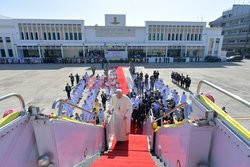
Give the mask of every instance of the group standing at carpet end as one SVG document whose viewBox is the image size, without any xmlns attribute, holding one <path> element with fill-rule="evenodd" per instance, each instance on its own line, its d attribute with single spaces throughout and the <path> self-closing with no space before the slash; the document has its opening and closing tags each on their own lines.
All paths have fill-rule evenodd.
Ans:
<svg viewBox="0 0 250 167">
<path fill-rule="evenodd" d="M 183 88 L 187 89 L 188 90 L 189 90 L 191 83 L 191 79 L 188 74 L 187 76 L 186 74 L 186 78 L 184 75 L 177 72 L 172 71 L 171 76 L 172 82 L 182 87 Z"/>
<path fill-rule="evenodd" d="M 132 75 L 134 79 L 134 86 L 132 91 L 129 96 L 133 104 L 133 112 L 132 117 L 133 123 L 132 125 L 141 127 L 149 111 L 151 110 L 155 118 L 158 118 L 169 112 L 178 105 L 183 103 L 187 103 L 187 98 L 185 90 L 180 97 L 179 93 L 175 89 L 171 91 L 168 85 L 164 83 L 162 79 L 159 77 L 160 75 L 159 71 L 154 71 L 150 77 L 148 73 L 144 74 L 141 72 L 136 73 L 132 66 L 130 69 Z M 163 122 L 170 124 L 183 120 L 187 116 L 189 112 L 187 107 L 182 107 L 176 112 L 171 114 L 163 118 Z M 158 124 L 162 124 L 159 121 Z"/>
</svg>

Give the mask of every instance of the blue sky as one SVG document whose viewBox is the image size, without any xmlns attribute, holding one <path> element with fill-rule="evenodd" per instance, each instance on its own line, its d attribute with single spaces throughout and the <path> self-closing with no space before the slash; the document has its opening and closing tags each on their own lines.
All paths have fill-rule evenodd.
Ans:
<svg viewBox="0 0 250 167">
<path fill-rule="evenodd" d="M 126 14 L 127 20 L 127 25 L 132 25 L 143 26 L 145 20 L 162 21 L 211 21 L 219 17 L 223 11 L 230 8 L 235 3 L 250 3 L 250 0 L 179 0 L 2 0 L 0 4 L 0 15 L 3 15 L 15 18 L 28 18 L 51 19 L 80 19 L 85 20 L 85 25 L 104 25 L 104 14 Z"/>
</svg>

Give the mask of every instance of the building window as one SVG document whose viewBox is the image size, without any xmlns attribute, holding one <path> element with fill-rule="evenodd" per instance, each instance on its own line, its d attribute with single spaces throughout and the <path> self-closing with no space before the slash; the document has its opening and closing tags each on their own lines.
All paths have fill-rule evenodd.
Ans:
<svg viewBox="0 0 250 167">
<path fill-rule="evenodd" d="M 68 33 L 65 33 L 65 39 L 68 40 L 69 40 Z"/>
<path fill-rule="evenodd" d="M 200 38 L 202 37 L 200 33 L 199 36 L 199 41 L 203 40 Z"/>
<path fill-rule="evenodd" d="M 151 34 L 149 32 L 148 36 L 148 40 L 151 40 Z"/>
<path fill-rule="evenodd" d="M 190 38 L 190 34 L 187 34 L 187 39 L 189 42 Z"/>
<path fill-rule="evenodd" d="M 47 36 L 45 32 L 44 35 L 44 40 L 47 40 Z"/>
<path fill-rule="evenodd" d="M 5 50 L 4 49 L 0 49 L 1 51 L 1 53 L 2 57 L 6 57 Z"/>
<path fill-rule="evenodd" d="M 217 45 L 218 43 L 219 45 L 220 40 L 218 37 L 216 40 Z"/>
<path fill-rule="evenodd" d="M 56 35 L 53 31 L 53 40 L 56 40 Z"/>
<path fill-rule="evenodd" d="M 60 33 L 58 31 L 57 35 L 57 39 L 60 40 Z"/>
<path fill-rule="evenodd" d="M 172 40 L 174 40 L 174 34 L 172 34 Z"/>
<path fill-rule="evenodd" d="M 157 40 L 159 40 L 160 36 L 159 38 L 159 33 L 157 33 Z"/>
<path fill-rule="evenodd" d="M 77 40 L 77 33 L 74 33 L 74 40 Z"/>
<path fill-rule="evenodd" d="M 48 40 L 51 40 L 51 33 L 48 33 Z"/>
<path fill-rule="evenodd" d="M 180 40 L 182 40 L 182 34 L 180 34 Z"/>
<path fill-rule="evenodd" d="M 8 43 L 12 42 L 11 41 L 10 37 L 6 37 L 6 42 Z"/>
<path fill-rule="evenodd" d="M 12 49 L 8 49 L 9 57 L 13 57 L 13 53 Z"/>
<path fill-rule="evenodd" d="M 4 42 L 3 41 L 2 37 L 0 37 L 0 43 Z"/>
<path fill-rule="evenodd" d="M 163 42 L 163 33 L 161 33 L 161 39 Z"/>
<path fill-rule="evenodd" d="M 35 35 L 35 39 L 38 40 L 38 33 L 36 31 Z"/>
<path fill-rule="evenodd" d="M 176 34 L 176 40 L 178 40 L 178 36 L 180 35 Z"/>
<path fill-rule="evenodd" d="M 30 36 L 32 41 L 34 38 L 33 37 L 33 33 L 31 31 Z"/>
<path fill-rule="evenodd" d="M 198 39 L 198 35 L 196 33 L 195 35 L 195 41 L 199 40 Z"/>
<path fill-rule="evenodd" d="M 25 33 L 21 32 L 21 40 L 24 40 L 24 34 Z"/>
<path fill-rule="evenodd" d="M 73 40 L 73 33 L 70 33 L 70 40 Z"/>
<path fill-rule="evenodd" d="M 171 40 L 171 34 L 168 34 L 168 40 Z"/>
<path fill-rule="evenodd" d="M 155 40 L 155 34 L 153 34 L 153 40 Z"/>
<path fill-rule="evenodd" d="M 193 34 L 191 34 L 191 41 L 193 41 Z"/>
<path fill-rule="evenodd" d="M 27 31 L 25 34 L 26 34 L 26 40 L 29 40 L 29 36 Z"/>
<path fill-rule="evenodd" d="M 78 36 L 79 36 L 79 40 L 82 40 L 82 33 L 79 33 Z"/>
</svg>

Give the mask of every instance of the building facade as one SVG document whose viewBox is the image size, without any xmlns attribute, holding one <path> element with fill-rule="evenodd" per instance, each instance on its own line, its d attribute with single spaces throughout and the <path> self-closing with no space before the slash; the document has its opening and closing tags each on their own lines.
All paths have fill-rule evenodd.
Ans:
<svg viewBox="0 0 250 167">
<path fill-rule="evenodd" d="M 18 19 L 0 18 L 0 58 L 11 59 L 29 59 L 31 58 L 44 59 L 48 58 L 53 59 L 63 59 L 78 58 L 85 61 L 93 61 L 94 58 L 98 60 L 104 57 L 107 53 L 120 54 L 130 59 L 146 62 L 167 62 L 182 61 L 186 62 L 198 60 L 202 61 L 207 55 L 220 57 L 223 55 L 221 50 L 223 38 L 221 34 L 221 28 L 207 28 L 205 22 L 180 22 L 158 21 L 146 21 L 144 26 L 140 27 L 136 26 L 126 26 L 126 15 L 105 15 L 105 26 L 85 26 L 84 20 L 61 20 L 27 19 Z"/>
<path fill-rule="evenodd" d="M 222 27 L 222 34 L 224 37 L 223 45 L 222 49 L 228 51 L 229 56 L 230 55 L 235 54 L 250 55 L 250 5 L 233 5 L 232 9 L 223 12 L 221 17 L 209 23 L 211 27 Z"/>
</svg>

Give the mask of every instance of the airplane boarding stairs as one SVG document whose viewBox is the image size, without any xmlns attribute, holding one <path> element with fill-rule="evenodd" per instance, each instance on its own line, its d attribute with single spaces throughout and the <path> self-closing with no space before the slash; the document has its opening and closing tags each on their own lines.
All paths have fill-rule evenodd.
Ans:
<svg viewBox="0 0 250 167">
<path fill-rule="evenodd" d="M 185 106 L 191 107 L 193 113 L 198 113 L 200 120 L 194 122 L 187 119 L 172 125 L 168 125 L 156 126 L 156 122 L 162 119 L 160 118 L 155 120 L 150 113 L 143 127 L 143 134 L 130 134 L 128 142 L 119 143 L 115 145 L 114 127 L 111 115 L 106 126 L 98 125 L 76 121 L 66 117 L 48 117 L 40 113 L 38 109 L 30 106 L 27 112 L 24 102 L 21 97 L 14 94 L 2 97 L 0 97 L 0 102 L 7 98 L 15 96 L 21 100 L 22 108 L 19 114 L 13 113 L 5 118 L 0 120 L 0 167 L 33 167 L 37 166 L 58 167 L 62 167 L 109 166 L 156 166 L 185 167 L 203 166 L 220 167 L 249 167 L 250 163 L 249 132 L 234 121 L 229 115 L 224 115 L 208 98 L 202 96 L 198 90 L 196 95 L 190 95 L 191 104 L 182 104 L 171 111 L 174 112 L 179 108 Z M 63 101 L 59 103 L 59 111 L 60 106 Z M 249 104 L 243 100 L 243 103 Z"/>
</svg>

